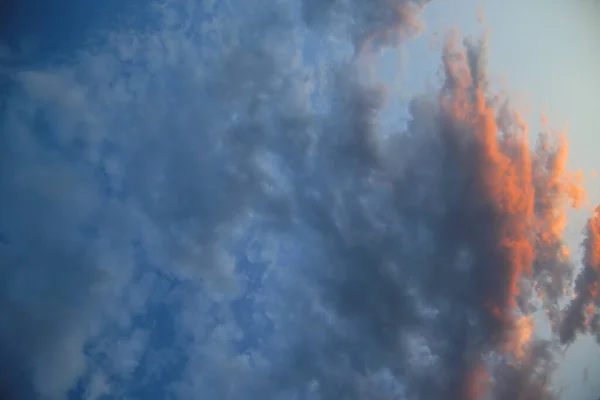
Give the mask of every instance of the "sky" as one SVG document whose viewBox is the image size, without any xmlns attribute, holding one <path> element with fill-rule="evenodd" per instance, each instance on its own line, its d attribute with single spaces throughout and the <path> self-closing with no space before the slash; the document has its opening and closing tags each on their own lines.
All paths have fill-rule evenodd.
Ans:
<svg viewBox="0 0 600 400">
<path fill-rule="evenodd" d="M 268 3 L 246 0 L 94 2 L 76 1 L 7 1 L 0 3 L 0 396 L 9 399 L 411 399 L 502 400 L 519 398 L 596 400 L 600 395 L 600 209 L 598 116 L 600 101 L 600 6 L 593 1 L 353 0 L 284 0 Z"/>
</svg>

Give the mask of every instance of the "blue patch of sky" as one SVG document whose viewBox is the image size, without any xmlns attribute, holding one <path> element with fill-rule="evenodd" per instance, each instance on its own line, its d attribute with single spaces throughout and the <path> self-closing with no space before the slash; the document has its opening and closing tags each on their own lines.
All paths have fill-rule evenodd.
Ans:
<svg viewBox="0 0 600 400">
<path fill-rule="evenodd" d="M 67 399 L 74 400 L 85 398 L 85 393 L 95 373 L 102 372 L 114 391 L 109 395 L 105 395 L 100 399 L 124 398 L 147 399 L 165 399 L 170 389 L 169 384 L 182 376 L 187 359 L 176 332 L 176 316 L 182 305 L 182 298 L 176 295 L 177 290 L 185 283 L 164 274 L 159 266 L 154 265 L 140 241 L 135 241 L 131 244 L 134 249 L 135 268 L 131 284 L 132 291 L 140 286 L 149 292 L 149 298 L 140 312 L 131 316 L 131 325 L 125 327 L 114 324 L 105 327 L 96 339 L 86 345 L 85 352 L 93 366 L 79 381 L 69 394 Z M 130 339 L 135 332 L 141 332 L 144 338 L 140 357 L 136 359 L 137 363 L 131 375 L 119 376 L 111 373 L 114 360 L 103 351 L 105 344 L 112 344 Z"/>
<path fill-rule="evenodd" d="M 263 259 L 260 254 L 265 251 L 264 244 L 261 239 L 266 237 L 266 232 L 255 224 L 245 232 L 244 238 L 234 245 L 233 251 L 237 256 L 236 269 L 243 278 L 243 294 L 232 301 L 231 307 L 234 318 L 238 325 L 243 328 L 244 334 L 235 344 L 236 350 L 240 353 L 245 353 L 254 349 L 258 349 L 267 337 L 273 333 L 273 326 L 270 320 L 264 317 L 264 311 L 256 301 L 256 296 L 260 294 L 264 284 L 263 280 L 268 267 L 269 262 Z"/>
<path fill-rule="evenodd" d="M 149 11 L 150 0 L 137 0 L 126 2 L 120 0 L 88 1 L 69 0 L 61 1 L 50 1 L 20 0 L 12 7 L 0 26 L 0 36 L 4 45 L 9 47 L 11 51 L 22 57 L 16 59 L 31 65 L 41 66 L 50 61 L 54 62 L 68 60 L 85 47 L 97 45 L 101 45 L 104 39 L 103 34 L 114 28 L 121 28 L 125 25 L 134 25 L 149 28 L 153 26 L 158 27 L 160 20 L 157 14 Z"/>
</svg>

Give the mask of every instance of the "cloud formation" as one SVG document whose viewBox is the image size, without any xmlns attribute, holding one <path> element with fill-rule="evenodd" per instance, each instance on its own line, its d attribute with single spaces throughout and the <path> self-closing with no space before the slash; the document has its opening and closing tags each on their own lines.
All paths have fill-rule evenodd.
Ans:
<svg viewBox="0 0 600 400">
<path fill-rule="evenodd" d="M 149 397 L 152 390 L 157 397 L 236 399 L 387 399 L 469 399 L 556 398 L 550 382 L 557 345 L 534 337 L 532 316 L 540 302 L 566 342 L 582 329 L 578 318 L 590 301 L 591 274 L 577 280 L 578 301 L 561 320 L 559 303 L 574 271 L 562 241 L 565 206 L 577 206 L 581 199 L 577 177 L 564 169 L 567 153 L 565 137 L 542 131 L 533 150 L 528 144 L 528 125 L 506 100 L 489 91 L 486 72 L 486 40 L 461 42 L 457 34 L 448 35 L 441 57 L 445 80 L 439 90 L 416 95 L 407 106 L 411 116 L 404 130 L 383 132 L 377 118 L 385 102 L 382 89 L 364 83 L 360 56 L 403 40 L 420 29 L 418 14 L 426 1 L 303 1 L 256 7 L 254 2 L 172 2 L 155 7 L 160 29 L 112 32 L 103 44 L 63 64 L 17 70 L 7 75 L 11 91 L 3 110 L 0 227 L 1 292 L 0 361 L 13 362 L 19 372 L 3 371 L 0 389 L 36 392 L 43 398 Z M 586 268 L 593 268 L 598 230 L 593 218 L 588 228 Z M 321 37 L 314 66 L 304 62 L 310 35 Z"/>
<path fill-rule="evenodd" d="M 577 277 L 575 284 L 575 292 L 572 299 L 565 309 L 559 331 L 561 343 L 570 344 L 575 340 L 577 334 L 590 332 L 590 330 L 600 338 L 600 326 L 598 326 L 598 306 L 600 306 L 599 288 L 600 282 L 600 206 L 598 206 L 588 221 L 585 230 L 585 238 L 583 244 L 584 251 L 583 260 L 583 268 Z"/>
</svg>

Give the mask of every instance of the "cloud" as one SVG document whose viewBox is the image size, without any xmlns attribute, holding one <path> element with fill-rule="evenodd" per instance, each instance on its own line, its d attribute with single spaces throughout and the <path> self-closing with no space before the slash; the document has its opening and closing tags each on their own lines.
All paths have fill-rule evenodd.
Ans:
<svg viewBox="0 0 600 400">
<path fill-rule="evenodd" d="M 14 117 L 5 120 L 11 135 L 3 149 L 2 161 L 5 173 L 2 178 L 2 229 L 3 240 L 1 252 L 3 280 L 0 301 L 3 317 L 1 333 L 2 341 L 2 354 L 10 359 L 18 360 L 16 367 L 35 366 L 38 384 L 51 391 L 58 390 L 65 382 L 61 379 L 46 380 L 45 376 L 55 369 L 49 359 L 53 351 L 60 352 L 79 342 L 82 329 L 87 331 L 89 322 L 76 305 L 80 301 L 95 303 L 93 283 L 102 278 L 102 270 L 97 267 L 92 246 L 87 246 L 78 239 L 77 232 L 94 211 L 95 203 L 88 201 L 92 190 L 85 182 L 85 173 L 68 169 L 66 165 L 55 161 L 51 155 L 42 153 L 19 120 L 23 114 L 16 110 Z M 70 373 L 69 366 L 81 362 L 79 355 L 65 353 L 60 355 L 69 361 L 63 370 L 67 377 Z M 52 165 L 53 170 L 48 172 L 47 165 Z"/>
<path fill-rule="evenodd" d="M 441 89 L 415 96 L 408 105 L 410 118 L 405 131 L 382 132 L 377 118 L 385 102 L 382 89 L 364 84 L 360 59 L 320 53 L 319 70 L 305 64 L 302 50 L 310 33 L 326 36 L 337 49 L 347 45 L 353 55 L 367 53 L 419 30 L 418 14 L 425 2 L 303 2 L 301 11 L 293 1 L 254 8 L 253 3 L 177 2 L 156 8 L 161 20 L 160 29 L 111 32 L 105 43 L 61 65 L 25 69 L 14 74 L 3 126 L 2 164 L 0 221 L 2 273 L 0 303 L 4 317 L 0 330 L 2 360 L 14 360 L 42 397 L 63 398 L 83 385 L 88 396 L 145 396 L 140 382 L 161 384 L 156 393 L 184 398 L 206 397 L 223 399 L 268 398 L 346 399 L 401 398 L 515 398 L 512 390 L 538 398 L 552 398 L 548 384 L 555 348 L 532 335 L 532 317 L 539 294 L 551 317 L 573 272 L 562 242 L 563 207 L 579 200 L 578 182 L 565 171 L 565 141 L 542 132 L 533 151 L 527 142 L 527 125 L 506 101 L 499 101 L 486 85 L 486 40 L 461 42 L 457 34 L 449 35 L 441 57 L 445 80 Z"/>
<path fill-rule="evenodd" d="M 588 333 L 590 329 L 598 335 L 597 308 L 600 304 L 600 298 L 598 294 L 598 289 L 600 282 L 599 270 L 600 268 L 600 205 L 589 219 L 585 231 L 586 236 L 583 243 L 584 252 L 583 259 L 583 268 L 575 282 L 575 292 L 572 299 L 565 309 L 562 318 L 559 332 L 559 336 L 562 343 L 571 344 L 579 333 Z"/>
<path fill-rule="evenodd" d="M 372 2 L 361 0 L 347 2 L 336 0 L 329 0 L 322 2 L 314 0 L 302 0 L 301 3 L 303 20 L 310 26 L 330 31 L 338 29 L 348 33 L 354 46 L 359 49 L 367 42 L 378 45 L 393 43 L 405 38 L 405 35 L 419 32 L 424 27 L 417 14 L 432 0 L 409 0 L 384 1 L 379 0 Z"/>
<path fill-rule="evenodd" d="M 548 341 L 538 340 L 531 343 L 526 346 L 526 353 L 522 361 L 518 364 L 506 363 L 502 363 L 495 367 L 494 375 L 496 380 L 496 392 L 494 398 L 502 400 L 507 399 L 511 399 L 520 396 L 524 398 L 549 400 L 561 398 L 561 392 L 552 386 L 552 376 L 558 366 L 555 345 Z"/>
</svg>

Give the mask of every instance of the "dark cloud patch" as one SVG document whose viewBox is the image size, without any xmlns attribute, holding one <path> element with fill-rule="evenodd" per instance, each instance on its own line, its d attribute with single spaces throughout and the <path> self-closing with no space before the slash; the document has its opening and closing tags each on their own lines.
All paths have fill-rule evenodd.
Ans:
<svg viewBox="0 0 600 400">
<path fill-rule="evenodd" d="M 28 68 L 34 65 L 40 67 L 48 63 L 68 63 L 73 61 L 78 54 L 91 48 L 106 45 L 106 33 L 119 29 L 125 29 L 143 22 L 149 27 L 151 22 L 158 23 L 156 13 L 150 8 L 151 2 L 147 0 L 138 0 L 125 4 L 121 2 L 109 0 L 104 2 L 54 1 L 37 2 L 28 0 L 3 0 L 0 4 L 0 57 L 6 65 L 16 69 Z M 5 57 L 4 53 L 9 53 L 11 58 Z"/>
<path fill-rule="evenodd" d="M 592 328 L 592 332 L 598 332 L 598 311 L 597 309 L 600 305 L 600 299 L 598 294 L 600 281 L 599 271 L 600 269 L 600 207 L 598 207 L 593 215 L 588 221 L 585 231 L 586 236 L 583 243 L 584 252 L 583 259 L 583 269 L 577 277 L 575 283 L 575 290 L 574 297 L 565 309 L 561 323 L 559 332 L 559 336 L 562 343 L 571 344 L 579 333 L 588 333 Z"/>
<path fill-rule="evenodd" d="M 7 241 L 0 247 L 0 262 L 2 273 L 0 304 L 3 325 L 0 331 L 1 354 L 12 360 L 16 370 L 34 369 L 36 384 L 49 389 L 60 388 L 65 383 L 58 377 L 49 381 L 47 376 L 55 367 L 51 361 L 51 352 L 61 353 L 68 363 L 78 363 L 77 354 L 68 354 L 69 341 L 77 342 L 82 331 L 90 329 L 85 315 L 80 314 L 79 303 L 94 302 L 94 284 L 103 278 L 93 254 L 93 247 L 83 243 L 78 234 L 79 224 L 93 217 L 94 204 L 85 197 L 90 194 L 81 175 L 62 166 L 62 170 L 59 175 L 57 169 L 45 170 L 47 165 L 58 166 L 52 162 L 52 156 L 41 153 L 29 147 L 25 151 L 18 141 L 5 141 L 2 153 L 2 177 L 0 181 L 1 201 L 0 228 Z M 18 140 L 31 139 L 22 134 Z M 63 196 L 68 193 L 69 204 Z M 71 373 L 66 366 L 65 375 Z M 11 126 L 18 129 L 16 123 Z"/>
<path fill-rule="evenodd" d="M 552 387 L 552 376 L 558 366 L 556 351 L 556 346 L 550 342 L 542 340 L 536 340 L 527 345 L 526 355 L 522 361 L 518 363 L 501 363 L 497 368 L 493 375 L 496 380 L 496 393 L 494 398 L 499 400 L 519 398 L 535 400 L 534 399 L 546 400 L 557 399 L 562 398 L 559 390 Z"/>
</svg>

